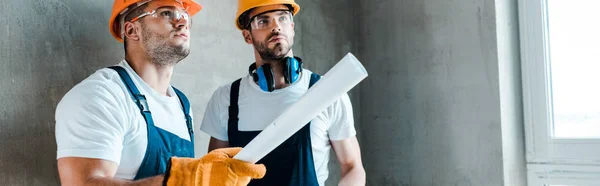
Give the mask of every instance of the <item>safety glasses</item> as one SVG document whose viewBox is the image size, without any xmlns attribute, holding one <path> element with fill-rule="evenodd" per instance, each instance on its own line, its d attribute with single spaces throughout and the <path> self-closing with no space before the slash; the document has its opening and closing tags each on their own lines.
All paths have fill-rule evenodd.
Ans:
<svg viewBox="0 0 600 186">
<path fill-rule="evenodd" d="M 134 22 L 146 16 L 151 16 L 156 18 L 163 19 L 170 21 L 173 25 L 177 23 L 182 19 L 187 20 L 185 21 L 190 21 L 189 17 L 190 17 L 188 13 L 185 11 L 181 11 L 171 7 L 162 7 L 157 9 L 146 12 L 132 19 L 131 22 Z"/>
<path fill-rule="evenodd" d="M 290 26 L 293 22 L 293 17 L 292 13 L 288 10 L 272 10 L 274 11 L 270 11 L 259 14 L 251 18 L 251 20 L 249 24 L 246 28 L 250 27 L 254 30 L 259 30 L 271 28 L 275 24 L 277 24 L 283 27 L 288 26 Z M 273 13 L 268 15 L 267 14 L 267 13 Z"/>
</svg>

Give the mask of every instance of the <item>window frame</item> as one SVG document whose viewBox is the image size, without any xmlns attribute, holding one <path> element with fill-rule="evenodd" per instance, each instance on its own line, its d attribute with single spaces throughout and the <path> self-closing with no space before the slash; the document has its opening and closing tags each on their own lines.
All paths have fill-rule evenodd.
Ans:
<svg viewBox="0 0 600 186">
<path fill-rule="evenodd" d="M 595 176 L 587 173 L 600 173 L 600 139 L 557 139 L 552 137 L 552 104 L 550 74 L 548 32 L 547 0 L 519 0 L 519 25 L 522 69 L 523 103 L 526 146 L 526 157 L 528 173 L 528 185 L 536 186 L 546 184 L 566 184 L 589 185 L 600 183 L 600 174 Z"/>
</svg>

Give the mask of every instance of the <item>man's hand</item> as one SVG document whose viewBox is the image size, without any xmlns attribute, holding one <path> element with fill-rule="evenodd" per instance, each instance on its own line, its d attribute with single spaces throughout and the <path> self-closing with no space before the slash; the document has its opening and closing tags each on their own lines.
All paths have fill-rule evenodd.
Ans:
<svg viewBox="0 0 600 186">
<path fill-rule="evenodd" d="M 265 166 L 261 164 L 260 165 L 248 163 L 240 160 L 232 159 L 242 148 L 221 148 L 212 151 L 200 159 L 188 158 L 182 158 L 172 157 L 170 168 L 166 176 L 167 182 L 167 186 L 244 186 L 248 184 L 251 179 L 259 179 L 265 176 L 266 170 Z"/>
</svg>

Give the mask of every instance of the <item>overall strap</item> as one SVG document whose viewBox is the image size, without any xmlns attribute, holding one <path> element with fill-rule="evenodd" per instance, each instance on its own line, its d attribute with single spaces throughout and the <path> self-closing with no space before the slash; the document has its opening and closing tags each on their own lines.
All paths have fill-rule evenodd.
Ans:
<svg viewBox="0 0 600 186">
<path fill-rule="evenodd" d="M 228 133 L 231 134 L 234 132 L 238 131 L 238 125 L 239 117 L 238 119 L 239 109 L 238 105 L 239 91 L 241 79 L 241 78 L 233 82 L 230 91 L 230 101 L 229 110 L 228 129 Z"/>
<path fill-rule="evenodd" d="M 133 100 L 140 110 L 140 111 L 142 115 L 146 121 L 147 125 L 154 126 L 154 121 L 153 123 L 152 115 L 148 106 L 146 96 L 140 93 L 140 92 L 131 79 L 129 75 L 123 67 L 117 66 L 110 66 L 112 67 L 107 67 L 116 71 L 119 75 L 129 91 L 130 94 Z"/>
<path fill-rule="evenodd" d="M 193 135 L 193 126 L 192 119 L 190 115 L 190 104 L 188 99 L 184 94 L 183 92 L 182 92 L 178 89 L 174 87 L 172 87 L 174 91 L 177 95 L 181 103 L 182 107 L 185 117 L 189 135 L 192 142 L 192 144 L 194 140 Z"/>
<path fill-rule="evenodd" d="M 315 73 L 312 73 L 310 79 L 309 88 L 313 86 L 319 79 L 320 81 L 321 76 Z"/>
</svg>

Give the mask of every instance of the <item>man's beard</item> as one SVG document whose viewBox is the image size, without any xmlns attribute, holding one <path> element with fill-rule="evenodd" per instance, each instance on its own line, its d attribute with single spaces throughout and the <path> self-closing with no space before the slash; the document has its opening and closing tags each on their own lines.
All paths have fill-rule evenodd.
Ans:
<svg viewBox="0 0 600 186">
<path fill-rule="evenodd" d="M 161 67 L 170 66 L 174 65 L 189 55 L 190 51 L 189 46 L 183 45 L 178 46 L 174 46 L 168 43 L 169 38 L 153 33 L 149 30 L 142 23 L 142 34 L 144 38 L 143 43 L 146 49 L 151 62 Z"/>
<path fill-rule="evenodd" d="M 253 38 L 253 42 L 254 46 L 259 54 L 263 60 L 268 61 L 277 61 L 283 59 L 289 52 L 292 46 L 285 47 L 280 43 L 276 43 L 273 49 L 268 48 L 269 41 L 271 38 L 281 35 L 278 33 L 272 33 L 262 43 Z"/>
</svg>

